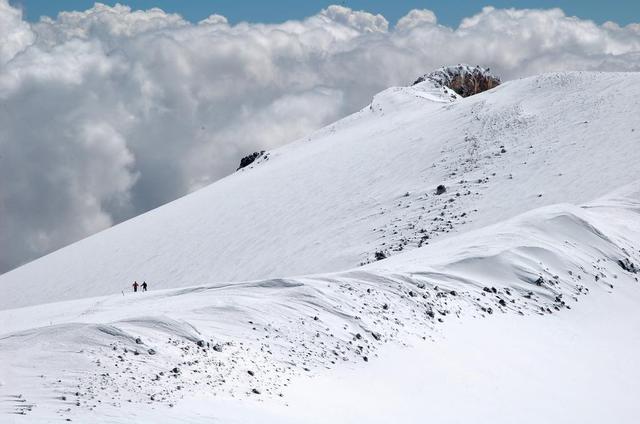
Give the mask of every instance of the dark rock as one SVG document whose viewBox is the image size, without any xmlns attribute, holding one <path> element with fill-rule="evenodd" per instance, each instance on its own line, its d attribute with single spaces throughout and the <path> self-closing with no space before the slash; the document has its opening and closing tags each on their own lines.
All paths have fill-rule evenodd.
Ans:
<svg viewBox="0 0 640 424">
<path fill-rule="evenodd" d="M 218 343 L 214 345 L 212 349 L 217 352 L 222 352 L 223 350 L 223 348 L 221 344 Z"/>
<path fill-rule="evenodd" d="M 633 273 L 635 274 L 640 272 L 640 269 L 633 263 L 626 258 L 617 261 L 618 265 L 624 270 L 628 272 Z"/>
<path fill-rule="evenodd" d="M 137 344 L 141 344 L 143 343 L 141 338 L 139 337 L 138 336 L 135 340 L 136 345 Z"/>
<path fill-rule="evenodd" d="M 260 395 L 258 394 L 262 394 L 261 393 L 258 389 L 254 388 L 253 388 L 252 391 L 252 393 Z"/>
<path fill-rule="evenodd" d="M 248 375 L 249 375 L 253 377 L 255 375 L 254 371 L 250 370 L 247 371 Z"/>
<path fill-rule="evenodd" d="M 196 343 L 198 347 L 205 347 L 206 344 L 204 340 L 198 340 Z"/>
<path fill-rule="evenodd" d="M 151 348 L 151 349 L 148 350 L 148 354 L 151 355 L 155 355 L 156 353 L 156 351 L 155 350 Z"/>
<path fill-rule="evenodd" d="M 263 155 L 264 155 L 265 151 L 263 150 L 259 152 L 254 152 L 251 154 L 242 158 L 240 162 L 240 166 L 236 169 L 238 170 L 250 165 L 251 164 L 257 159 Z"/>
<path fill-rule="evenodd" d="M 440 184 L 441 185 L 438 185 L 436 189 L 436 193 L 434 194 L 439 195 L 444 194 L 446 191 L 446 187 L 444 185 Z"/>
<path fill-rule="evenodd" d="M 385 253 L 382 251 L 376 251 L 374 256 L 377 261 L 385 259 L 387 257 Z"/>
</svg>

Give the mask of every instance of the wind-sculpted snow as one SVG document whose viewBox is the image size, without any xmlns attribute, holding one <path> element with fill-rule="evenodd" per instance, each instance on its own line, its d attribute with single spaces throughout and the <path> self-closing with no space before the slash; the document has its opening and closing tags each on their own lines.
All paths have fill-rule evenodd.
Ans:
<svg viewBox="0 0 640 424">
<path fill-rule="evenodd" d="M 67 419 L 82 422 L 209 422 L 416 422 L 424 420 L 423 402 L 427 399 L 433 417 L 457 404 L 474 404 L 455 421 L 504 422 L 550 422 L 559 417 L 550 404 L 580 411 L 584 422 L 636 422 L 640 414 L 634 394 L 639 392 L 637 354 L 640 344 L 640 282 L 640 157 L 636 110 L 640 96 L 638 74 L 563 73 L 510 82 L 467 99 L 429 81 L 410 87 L 391 88 L 373 97 L 370 106 L 295 143 L 270 152 L 229 177 L 191 195 L 0 276 L 0 413 L 19 422 L 48 422 Z M 366 381 L 347 394 L 350 400 L 364 388 L 366 411 L 351 417 L 341 405 L 339 420 L 329 419 L 330 407 L 308 420 L 314 406 L 350 387 L 334 373 L 363 369 Z M 395 361 L 385 354 L 390 347 L 417 344 L 428 360 Z M 499 398 L 512 413 L 483 420 L 473 415 Z M 383 374 L 381 384 L 403 387 L 374 403 L 377 374 Z M 150 291 L 131 293 L 132 280 L 149 282 Z M 317 400 L 316 389 L 329 379 L 332 389 Z M 390 416 L 373 413 L 382 404 L 394 410 Z M 262 405 L 254 417 L 244 406 Z M 501 334 L 505 322 L 513 325 L 509 336 Z M 419 380 L 411 391 L 403 384 L 413 378 Z M 292 405 L 292 421 L 280 419 Z M 530 399 L 536 399 L 537 413 L 530 413 Z M 394 404 L 396 396 L 411 404 Z M 503 366 L 509 372 L 496 381 Z M 463 346 L 451 344 L 456 334 Z M 557 401 L 566 392 L 574 397 Z M 480 335 L 474 331 L 489 322 Z M 466 346 L 476 339 L 475 350 Z"/>
<path fill-rule="evenodd" d="M 112 296 L 1 311 L 0 358 L 6 366 L 1 375 L 0 397 L 25 399 L 30 408 L 11 406 L 2 412 L 25 414 L 35 420 L 56 416 L 60 419 L 110 415 L 131 403 L 169 409 L 186 396 L 207 393 L 225 398 L 258 398 L 287 403 L 286 386 L 347 363 L 373 361 L 382 345 L 415 337 L 438 341 L 444 335 L 440 329 L 446 321 L 503 314 L 518 316 L 566 314 L 591 292 L 615 292 L 618 285 L 640 290 L 634 267 L 640 264 L 640 194 L 635 185 L 609 198 L 580 207 L 564 204 L 538 209 L 501 224 L 452 237 L 348 272 L 230 284 L 218 283 L 188 288 Z"/>
<path fill-rule="evenodd" d="M 0 276 L 0 309 L 127 292 L 134 280 L 147 280 L 152 290 L 192 286 L 215 282 L 231 282 L 341 271 L 420 247 L 460 233 L 498 223 L 537 207 L 561 203 L 582 204 L 640 179 L 640 128 L 635 117 L 640 96 L 640 73 L 559 73 L 506 82 L 495 89 L 462 99 L 450 90 L 425 82 L 412 87 L 391 88 L 373 97 L 370 107 L 269 154 L 232 175 L 190 195 Z M 442 185 L 446 190 L 438 195 L 437 187 Z"/>
</svg>

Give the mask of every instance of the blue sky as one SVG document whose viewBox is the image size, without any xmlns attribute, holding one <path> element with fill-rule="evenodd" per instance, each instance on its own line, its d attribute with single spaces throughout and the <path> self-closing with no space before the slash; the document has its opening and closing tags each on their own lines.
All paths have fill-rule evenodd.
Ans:
<svg viewBox="0 0 640 424">
<path fill-rule="evenodd" d="M 198 21 L 214 13 L 223 14 L 233 23 L 241 21 L 260 22 L 277 22 L 309 16 L 330 4 L 341 4 L 354 9 L 383 14 L 392 24 L 413 8 L 426 8 L 434 11 L 440 23 L 450 26 L 456 26 L 462 18 L 473 15 L 486 5 L 490 5 L 500 8 L 510 7 L 521 8 L 541 8 L 560 7 L 569 15 L 573 15 L 601 23 L 610 19 L 623 25 L 640 21 L 640 0 L 554 0 L 489 0 L 485 1 L 469 0 L 458 0 L 454 2 L 447 0 L 393 0 L 337 0 L 333 1 L 313 0 L 276 0 L 272 1 L 252 0 L 120 0 L 120 2 L 138 9 L 146 9 L 152 7 L 160 7 L 166 11 L 179 13 L 190 21 Z M 22 6 L 28 20 L 35 21 L 42 15 L 55 16 L 60 10 L 81 10 L 91 7 L 94 0 L 10 0 L 10 4 Z M 113 4 L 118 1 L 102 0 L 102 3 Z"/>
</svg>

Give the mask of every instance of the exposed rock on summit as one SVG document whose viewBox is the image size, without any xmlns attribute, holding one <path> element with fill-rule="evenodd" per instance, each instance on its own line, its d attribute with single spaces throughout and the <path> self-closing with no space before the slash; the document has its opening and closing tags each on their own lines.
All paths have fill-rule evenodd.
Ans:
<svg viewBox="0 0 640 424">
<path fill-rule="evenodd" d="M 498 86 L 501 82 L 499 78 L 491 74 L 489 68 L 483 68 L 479 66 L 458 65 L 456 66 L 449 66 L 443 67 L 431 73 L 420 77 L 415 81 L 413 85 L 420 83 L 427 80 L 432 80 L 443 86 L 448 87 L 463 97 L 474 95 Z"/>
</svg>

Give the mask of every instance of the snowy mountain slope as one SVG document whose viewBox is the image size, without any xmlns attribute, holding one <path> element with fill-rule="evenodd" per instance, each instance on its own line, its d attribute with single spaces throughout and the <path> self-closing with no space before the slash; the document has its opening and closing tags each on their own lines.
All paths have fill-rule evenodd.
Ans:
<svg viewBox="0 0 640 424">
<path fill-rule="evenodd" d="M 0 341 L 0 397 L 4 414 L 18 422 L 49 422 L 68 419 L 83 422 L 158 422 L 207 422 L 213 418 L 229 422 L 287 422 L 327 422 L 329 417 L 340 422 L 383 421 L 394 417 L 370 413 L 384 407 L 411 422 L 418 422 L 425 408 L 396 409 L 399 399 L 373 404 L 368 394 L 360 399 L 357 392 L 337 390 L 348 401 L 370 403 L 369 407 L 343 405 L 326 387 L 335 387 L 344 372 L 356 374 L 356 382 L 347 388 L 365 390 L 377 379 L 361 367 L 371 360 L 374 370 L 394 369 L 394 361 L 410 359 L 411 368 L 393 376 L 383 375 L 384 381 L 429 391 L 428 406 L 454 405 L 464 398 L 494 422 L 534 422 L 542 416 L 553 418 L 564 408 L 543 406 L 556 400 L 557 389 L 536 393 L 536 401 L 505 392 L 492 378 L 530 394 L 521 378 L 531 378 L 535 389 L 547 384 L 576 391 L 573 380 L 584 381 L 585 368 L 599 378 L 608 378 L 600 387 L 613 392 L 578 390 L 583 397 L 564 396 L 570 416 L 581 422 L 596 422 L 608 413 L 620 422 L 635 422 L 640 414 L 633 396 L 615 394 L 637 391 L 640 369 L 632 352 L 640 350 L 640 314 L 635 306 L 640 299 L 640 215 L 640 188 L 635 184 L 582 207 L 565 204 L 534 210 L 504 223 L 460 234 L 349 272 L 241 283 L 222 283 L 179 289 L 93 298 L 0 311 L 2 326 Z M 499 374 L 463 351 L 470 339 L 492 365 L 522 365 L 523 347 L 534 348 L 544 341 L 559 346 L 541 366 L 531 357 L 531 367 L 515 368 Z M 602 336 L 609 331 L 597 323 L 613 318 L 623 339 L 569 343 L 565 337 L 577 334 Z M 437 414 L 446 422 L 458 422 L 461 416 L 477 417 L 475 409 L 453 416 L 443 409 Z M 389 351 L 389 342 L 417 344 L 419 351 Z M 507 396 L 502 415 L 486 405 L 498 395 Z M 340 413 L 313 405 L 324 399 L 343 408 Z M 487 343 L 504 343 L 502 330 L 512 337 L 507 347 L 491 349 Z M 621 352 L 604 360 L 598 349 Z M 480 318 L 490 319 L 497 327 L 473 323 Z M 426 376 L 440 377 L 431 384 L 420 385 Z M 411 399 L 420 400 L 420 393 L 401 392 Z M 473 383 L 473 390 L 460 391 L 467 381 Z M 420 339 L 435 340 L 435 344 L 421 344 Z M 587 346 L 592 350 L 578 353 L 577 348 Z M 430 361 L 419 362 L 418 352 Z M 461 361 L 451 366 L 452 355 Z"/>
<path fill-rule="evenodd" d="M 272 152 L 265 159 L 199 191 L 0 276 L 0 309 L 122 292 L 136 279 L 149 281 L 153 290 L 221 281 L 236 281 L 346 270 L 374 260 L 377 251 L 390 255 L 460 233 L 497 223 L 534 208 L 557 203 L 582 204 L 624 185 L 640 180 L 640 129 L 635 116 L 640 100 L 640 75 L 636 73 L 557 73 L 508 82 L 488 92 L 462 99 L 427 82 L 411 87 L 389 89 L 373 98 L 371 106 L 310 136 Z M 447 186 L 446 194 L 434 195 L 438 184 Z"/>
</svg>

